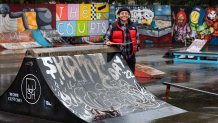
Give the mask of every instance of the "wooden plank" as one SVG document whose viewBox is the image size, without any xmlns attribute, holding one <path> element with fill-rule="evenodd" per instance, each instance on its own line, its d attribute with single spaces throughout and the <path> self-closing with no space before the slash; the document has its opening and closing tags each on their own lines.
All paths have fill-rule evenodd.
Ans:
<svg viewBox="0 0 218 123">
<path fill-rule="evenodd" d="M 153 77 L 157 77 L 162 76 L 166 73 L 164 72 L 163 72 L 152 67 L 147 65 L 142 64 L 138 64 L 137 62 L 136 66 L 136 70 L 141 71 L 139 72 L 143 72 Z"/>
<path fill-rule="evenodd" d="M 47 48 L 36 48 L 27 50 L 27 51 L 26 55 L 29 56 L 34 57 L 38 57 L 55 56 L 72 55 L 86 54 L 101 53 L 118 52 L 120 52 L 118 48 L 116 47 L 114 47 L 110 46 L 112 47 L 105 45 L 88 45 L 86 46 L 81 46 L 63 47 Z"/>
</svg>

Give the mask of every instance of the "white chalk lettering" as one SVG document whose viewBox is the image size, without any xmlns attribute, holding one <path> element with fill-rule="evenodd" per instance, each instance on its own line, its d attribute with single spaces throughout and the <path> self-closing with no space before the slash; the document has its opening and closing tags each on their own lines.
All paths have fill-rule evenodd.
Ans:
<svg viewBox="0 0 218 123">
<path fill-rule="evenodd" d="M 114 60 L 115 63 L 117 63 L 121 64 L 123 68 L 125 68 L 124 65 L 121 60 L 117 55 Z"/>
<path fill-rule="evenodd" d="M 53 79 L 56 79 L 55 74 L 56 72 L 57 74 L 57 69 L 56 68 L 53 64 L 49 64 L 48 62 L 53 63 L 53 62 L 51 57 L 44 57 L 46 58 L 42 58 L 43 63 L 47 68 L 48 66 L 49 70 L 46 70 L 46 73 L 51 75 Z"/>
<path fill-rule="evenodd" d="M 75 76 L 75 72 L 78 71 L 79 72 L 79 76 L 80 74 L 83 80 L 87 80 L 86 79 L 83 74 L 82 70 L 81 70 L 79 65 L 78 64 L 75 59 L 74 60 L 71 56 L 67 56 L 64 61 L 65 61 L 65 62 L 67 66 L 67 68 L 70 73 L 68 76 L 68 77 L 72 78 L 76 81 L 79 81 L 75 78 L 77 77 L 78 79 L 78 76 Z"/>
<path fill-rule="evenodd" d="M 62 80 L 65 80 L 65 78 L 63 74 L 64 73 L 68 75 L 66 76 L 70 76 L 70 73 L 65 66 L 64 63 L 63 57 L 57 57 L 57 60 L 54 56 L 53 60 L 56 66 Z"/>
<path fill-rule="evenodd" d="M 88 75 L 92 82 L 94 82 L 92 73 L 94 73 L 92 72 L 96 73 L 96 69 L 95 69 L 93 64 L 92 64 L 91 60 L 84 57 L 84 55 L 80 55 L 82 56 L 78 56 L 77 59 L 78 62 L 81 67 L 83 67 L 81 66 L 85 67 L 86 71 L 88 74 Z M 79 62 L 82 61 L 84 62 Z"/>
</svg>

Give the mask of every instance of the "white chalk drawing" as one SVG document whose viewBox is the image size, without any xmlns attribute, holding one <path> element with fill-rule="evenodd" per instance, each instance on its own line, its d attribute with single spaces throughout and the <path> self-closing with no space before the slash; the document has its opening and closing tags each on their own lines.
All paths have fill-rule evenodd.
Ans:
<svg viewBox="0 0 218 123">
<path fill-rule="evenodd" d="M 42 67 L 40 68 L 43 73 L 43 75 L 52 91 L 58 98 L 68 109 L 79 117 L 83 119 L 88 122 L 92 121 L 94 117 L 91 111 L 92 109 L 105 110 L 110 110 L 112 107 L 117 110 L 123 115 L 134 112 L 155 109 L 166 103 L 156 100 L 153 95 L 138 84 L 133 75 L 127 67 L 127 65 L 122 62 L 123 60 L 119 56 L 115 56 L 113 60 L 107 63 L 105 56 L 100 53 L 98 54 L 79 55 L 71 56 L 43 57 L 39 58 Z"/>
<path fill-rule="evenodd" d="M 40 98 L 41 94 L 41 88 L 38 78 L 34 75 L 32 74 L 28 74 L 22 79 L 21 88 L 22 95 L 26 102 L 30 104 L 36 104 Z"/>
</svg>

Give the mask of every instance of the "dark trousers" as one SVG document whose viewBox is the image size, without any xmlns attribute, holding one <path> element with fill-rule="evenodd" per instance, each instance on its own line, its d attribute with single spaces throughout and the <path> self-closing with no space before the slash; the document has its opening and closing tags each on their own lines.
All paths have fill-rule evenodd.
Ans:
<svg viewBox="0 0 218 123">
<path fill-rule="evenodd" d="M 135 71 L 135 67 L 136 61 L 135 55 L 130 58 L 128 59 L 125 59 L 127 63 L 127 64 L 134 75 Z M 112 60 L 116 53 L 107 53 L 107 62 L 110 62 Z"/>
<path fill-rule="evenodd" d="M 132 57 L 128 59 L 126 59 L 127 64 L 134 75 L 135 72 L 135 69 L 136 59 L 134 55 L 133 57 Z"/>
</svg>

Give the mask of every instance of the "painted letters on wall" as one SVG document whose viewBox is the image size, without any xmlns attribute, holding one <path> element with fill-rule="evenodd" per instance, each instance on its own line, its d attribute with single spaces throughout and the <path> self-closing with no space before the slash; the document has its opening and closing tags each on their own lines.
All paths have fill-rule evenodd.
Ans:
<svg viewBox="0 0 218 123">
<path fill-rule="evenodd" d="M 105 34 L 108 27 L 108 19 L 109 5 L 107 4 L 56 4 L 56 28 L 61 35 L 62 36 L 88 36 L 103 35 Z"/>
</svg>

